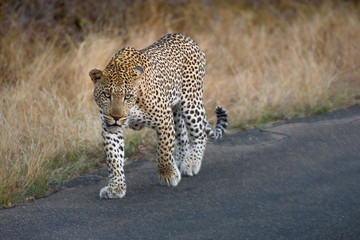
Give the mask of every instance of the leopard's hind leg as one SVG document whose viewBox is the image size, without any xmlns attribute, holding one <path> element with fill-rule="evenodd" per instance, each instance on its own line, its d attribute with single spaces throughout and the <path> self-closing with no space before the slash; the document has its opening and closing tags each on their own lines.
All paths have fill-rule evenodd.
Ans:
<svg viewBox="0 0 360 240">
<path fill-rule="evenodd" d="M 180 168 L 181 163 L 186 159 L 189 152 L 189 139 L 187 134 L 185 122 L 182 115 L 181 110 L 178 103 L 173 109 L 173 115 L 175 131 L 175 141 L 176 145 L 175 152 L 175 157 L 176 165 Z"/>
<path fill-rule="evenodd" d="M 190 145 L 185 155 L 184 160 L 180 164 L 180 170 L 182 175 L 191 176 L 198 174 L 200 170 L 206 145 L 207 140 L 207 136 L 204 130 L 203 120 L 205 116 L 205 111 L 201 102 L 196 105 L 191 105 L 194 106 L 189 108 L 184 108 L 182 113 L 190 138 Z"/>
</svg>

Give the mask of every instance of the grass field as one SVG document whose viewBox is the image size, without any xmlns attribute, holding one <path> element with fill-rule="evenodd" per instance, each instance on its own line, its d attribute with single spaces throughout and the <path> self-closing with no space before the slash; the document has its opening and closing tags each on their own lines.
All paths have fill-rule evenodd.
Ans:
<svg viewBox="0 0 360 240">
<path fill-rule="evenodd" d="M 105 158 L 102 152 L 98 111 L 92 98 L 93 85 L 88 76 L 88 70 L 95 67 L 103 68 L 115 52 L 125 46 L 132 46 L 138 49 L 144 48 L 165 34 L 171 32 L 181 32 L 192 37 L 206 52 L 207 60 L 204 99 L 209 119 L 213 122 L 215 105 L 221 105 L 229 111 L 230 128 L 245 128 L 262 125 L 270 122 L 315 114 L 349 106 L 360 101 L 360 5 L 350 1 L 259 1 L 160 1 L 127 1 L 120 3 L 113 1 L 52 1 L 33 1 L 11 1 L 0 3 L 0 206 L 7 206 L 47 194 L 50 190 L 48 183 L 58 183 L 98 165 Z M 128 152 L 136 151 L 137 143 L 154 146 L 154 136 L 147 131 L 135 134 L 129 130 L 126 138 Z"/>
</svg>

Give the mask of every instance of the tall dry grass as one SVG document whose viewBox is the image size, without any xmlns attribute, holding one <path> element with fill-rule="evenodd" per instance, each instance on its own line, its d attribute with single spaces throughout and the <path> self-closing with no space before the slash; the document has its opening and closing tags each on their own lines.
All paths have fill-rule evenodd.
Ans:
<svg viewBox="0 0 360 240">
<path fill-rule="evenodd" d="M 7 205 L 25 198 L 46 194 L 49 183 L 91 167 L 101 158 L 100 122 L 97 109 L 92 99 L 92 85 L 87 72 L 94 67 L 103 68 L 114 53 L 126 44 L 141 49 L 168 32 L 182 32 L 194 38 L 205 51 L 207 56 L 205 87 L 205 103 L 209 118 L 214 121 L 213 110 L 218 103 L 228 109 L 231 126 L 243 127 L 261 124 L 274 120 L 302 116 L 348 106 L 355 103 L 360 94 L 359 49 L 360 29 L 359 6 L 350 2 L 346 4 L 334 1 L 303 5 L 300 1 L 274 1 L 270 4 L 265 4 L 261 1 L 211 1 L 206 4 L 190 1 L 137 1 L 119 6 L 110 1 L 106 4 L 95 1 L 91 4 L 73 1 L 50 5 L 40 0 L 26 2 L 21 6 L 6 5 L 0 12 L 0 18 L 4 24 L 0 32 L 0 205 Z"/>
<path fill-rule="evenodd" d="M 360 45 L 358 41 L 360 34 L 358 11 L 353 11 L 348 8 L 341 8 L 335 9 L 330 5 L 325 5 L 314 13 L 308 14 L 302 13 L 290 23 L 276 21 L 265 24 L 248 26 L 250 22 L 256 19 L 249 13 L 247 22 L 244 18 L 232 16 L 226 28 L 219 22 L 215 23 L 213 30 L 213 36 L 218 36 L 220 32 L 223 37 L 208 38 L 206 34 L 198 38 L 207 54 L 207 85 L 205 85 L 205 97 L 209 109 L 213 109 L 216 103 L 220 102 L 230 110 L 230 118 L 233 124 L 247 125 L 261 123 L 275 119 L 287 119 L 326 111 L 355 103 L 353 98 L 358 98 L 360 88 Z"/>
<path fill-rule="evenodd" d="M 67 161 L 75 161 L 69 153 L 76 151 L 87 153 L 95 153 L 99 150 L 98 141 L 99 124 L 93 110 L 89 103 L 90 88 L 85 81 L 77 81 L 83 70 L 79 71 L 81 66 L 88 67 L 90 63 L 80 60 L 81 47 L 76 51 L 63 56 L 54 45 L 47 46 L 30 61 L 18 66 L 14 82 L 1 88 L 0 115 L 1 119 L 0 126 L 0 202 L 4 204 L 11 200 L 21 199 L 28 194 L 40 195 L 47 190 L 47 184 L 56 178 L 53 172 L 59 174 L 82 164 L 87 165 L 87 159 L 78 159 L 69 166 Z M 10 50 L 14 54 L 12 58 L 15 63 L 18 58 L 23 61 L 24 56 L 19 56 L 26 52 L 27 42 L 20 42 L 14 50 L 7 49 L 7 56 L 10 57 Z M 64 163 L 58 165 L 58 161 Z"/>
</svg>

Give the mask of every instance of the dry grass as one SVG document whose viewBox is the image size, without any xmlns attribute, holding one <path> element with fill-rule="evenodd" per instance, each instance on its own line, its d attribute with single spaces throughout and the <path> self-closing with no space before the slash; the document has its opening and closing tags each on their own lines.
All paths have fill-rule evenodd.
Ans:
<svg viewBox="0 0 360 240">
<path fill-rule="evenodd" d="M 221 23 L 214 26 L 214 33 L 221 32 L 224 37 L 214 38 L 207 38 L 206 35 L 199 39 L 207 54 L 207 83 L 205 93 L 208 109 L 213 109 L 215 105 L 215 100 L 230 110 L 230 119 L 233 124 L 252 124 L 275 119 L 286 119 L 325 111 L 352 104 L 355 96 L 359 94 L 360 88 L 360 71 L 359 67 L 360 55 L 360 46 L 357 40 L 360 36 L 360 32 L 358 27 L 359 19 L 356 11 L 352 12 L 347 8 L 335 10 L 329 6 L 325 6 L 314 13 L 306 16 L 301 15 L 295 19 L 290 24 L 284 23 L 275 26 L 257 25 L 249 27 L 249 23 L 241 18 L 235 19 L 224 29 Z M 250 19 L 256 17 L 249 15 Z"/>
<path fill-rule="evenodd" d="M 5 23 L 0 31 L 0 205 L 7 205 L 30 196 L 40 196 L 48 192 L 48 182 L 57 181 L 95 165 L 101 156 L 100 123 L 92 96 L 92 84 L 88 76 L 88 70 L 94 67 L 104 67 L 113 54 L 126 44 L 141 49 L 168 32 L 182 32 L 194 38 L 207 53 L 207 71 L 205 87 L 205 100 L 209 118 L 214 121 L 213 110 L 218 103 L 229 110 L 230 123 L 234 127 L 245 127 L 262 124 L 279 119 L 284 119 L 322 112 L 354 104 L 360 93 L 360 54 L 359 6 L 351 3 L 331 2 L 304 5 L 294 1 L 285 3 L 276 0 L 271 4 L 264 4 L 260 1 L 240 2 L 212 2 L 205 4 L 189 1 L 135 1 L 132 6 L 105 5 L 94 0 L 98 14 L 86 4 L 75 1 L 61 5 L 31 1 L 19 6 L 1 5 L 0 18 Z"/>
</svg>

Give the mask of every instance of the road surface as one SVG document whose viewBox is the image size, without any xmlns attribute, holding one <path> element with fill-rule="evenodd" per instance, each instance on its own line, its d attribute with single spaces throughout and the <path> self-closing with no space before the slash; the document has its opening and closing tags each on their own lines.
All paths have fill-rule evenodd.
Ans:
<svg viewBox="0 0 360 240">
<path fill-rule="evenodd" d="M 360 105 L 348 109 L 272 125 L 263 129 L 254 129 L 230 134 L 218 141 L 208 143 L 202 168 L 198 176 L 190 178 L 183 178 L 177 188 L 159 186 L 155 163 L 142 159 L 126 166 L 127 192 L 125 198 L 118 200 L 101 200 L 98 195 L 99 191 L 107 182 L 107 169 L 100 169 L 66 183 L 63 190 L 44 198 L 9 209 L 0 210 L 0 239 L 360 239 Z"/>
</svg>

